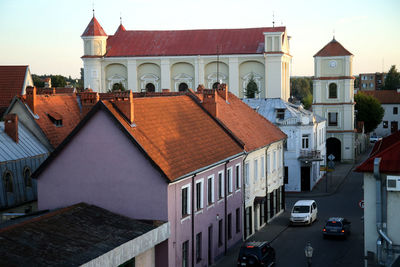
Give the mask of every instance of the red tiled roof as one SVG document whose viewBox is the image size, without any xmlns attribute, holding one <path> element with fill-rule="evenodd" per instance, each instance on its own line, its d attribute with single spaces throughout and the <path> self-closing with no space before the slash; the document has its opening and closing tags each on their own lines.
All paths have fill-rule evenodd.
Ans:
<svg viewBox="0 0 400 267">
<path fill-rule="evenodd" d="M 111 36 L 107 39 L 107 50 L 106 57 L 143 56 L 163 56 L 186 55 L 215 55 L 217 52 L 217 44 L 219 48 L 219 54 L 262 54 L 264 51 L 264 32 L 285 32 L 285 27 L 266 27 L 262 28 L 232 29 L 215 29 L 193 30 L 157 31 L 117 31 L 118 34 Z"/>
<path fill-rule="evenodd" d="M 399 104 L 400 102 L 400 93 L 399 93 L 395 90 L 374 90 L 372 91 L 359 91 L 359 93 L 361 93 L 372 96 L 376 98 L 380 101 L 381 104 Z"/>
<path fill-rule="evenodd" d="M 381 158 L 380 168 L 380 172 L 385 173 L 400 173 L 400 130 L 390 135 L 375 143 L 374 147 L 368 159 L 365 161 L 354 170 L 357 172 L 372 172 L 373 174 L 374 160 L 376 158 Z"/>
<path fill-rule="evenodd" d="M 135 127 L 131 127 L 111 101 L 102 101 L 105 105 L 118 120 L 143 148 L 150 157 L 163 171 L 171 181 L 193 171 L 205 167 L 234 155 L 241 153 L 243 149 L 225 130 L 196 104 L 189 96 L 182 95 L 180 96 L 158 97 L 133 98 L 134 104 L 134 118 Z"/>
<path fill-rule="evenodd" d="M 122 32 L 120 31 L 124 32 L 127 30 L 125 28 L 121 23 L 120 25 L 115 33 L 115 35 L 120 32 Z"/>
<path fill-rule="evenodd" d="M 35 109 L 36 113 L 39 117 L 39 119 L 34 119 L 42 130 L 51 144 L 54 148 L 58 146 L 70 133 L 77 125 L 81 119 L 81 115 L 76 94 L 66 95 L 59 94 L 61 95 L 36 95 L 36 100 Z M 49 117 L 48 114 L 57 120 L 62 120 L 62 126 L 56 126 Z M 26 103 L 25 96 L 20 98 Z"/>
<path fill-rule="evenodd" d="M 23 87 L 28 67 L 29 66 L 0 66 L 0 109 L 6 110 L 14 96 L 23 94 Z"/>
<path fill-rule="evenodd" d="M 93 16 L 92 20 L 89 23 L 85 30 L 81 36 L 107 36 L 107 35 L 95 17 Z"/>
<path fill-rule="evenodd" d="M 342 46 L 339 42 L 334 39 L 326 45 L 318 52 L 313 56 L 316 57 L 320 57 L 339 56 L 347 56 L 352 55 L 349 51 Z"/>
<path fill-rule="evenodd" d="M 245 144 L 245 150 L 249 152 L 250 151 L 266 146 L 279 140 L 281 140 L 287 137 L 280 129 L 244 103 L 232 93 L 228 92 L 228 104 L 221 96 L 219 101 L 217 101 L 218 109 L 218 114 L 217 118 L 236 136 Z"/>
</svg>

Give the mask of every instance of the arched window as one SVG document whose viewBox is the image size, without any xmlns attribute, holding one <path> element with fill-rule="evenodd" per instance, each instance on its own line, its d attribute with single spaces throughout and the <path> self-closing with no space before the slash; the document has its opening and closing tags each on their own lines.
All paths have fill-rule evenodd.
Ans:
<svg viewBox="0 0 400 267">
<path fill-rule="evenodd" d="M 32 187 L 32 185 L 31 170 L 28 168 L 30 167 L 25 167 L 23 174 L 25 185 L 27 187 Z"/>
<path fill-rule="evenodd" d="M 330 83 L 329 86 L 329 98 L 337 98 L 337 87 L 336 83 Z"/>
<path fill-rule="evenodd" d="M 221 84 L 219 82 L 215 82 L 214 84 L 213 82 L 212 89 L 218 89 L 218 86 Z"/>
<path fill-rule="evenodd" d="M 188 89 L 188 85 L 185 83 L 180 83 L 179 86 L 179 92 L 183 92 L 187 90 Z"/>
<path fill-rule="evenodd" d="M 3 182 L 5 189 L 6 193 L 7 192 L 13 193 L 13 188 L 12 177 L 11 172 L 8 171 L 4 173 L 3 178 Z"/>
<path fill-rule="evenodd" d="M 155 92 L 155 85 L 152 83 L 147 83 L 145 87 L 146 88 L 146 92 Z"/>
</svg>

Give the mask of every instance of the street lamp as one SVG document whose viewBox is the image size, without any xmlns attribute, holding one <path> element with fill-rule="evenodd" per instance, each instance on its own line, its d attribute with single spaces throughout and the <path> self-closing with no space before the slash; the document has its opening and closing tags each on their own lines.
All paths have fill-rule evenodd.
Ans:
<svg viewBox="0 0 400 267">
<path fill-rule="evenodd" d="M 305 248 L 304 249 L 305 255 L 307 259 L 308 266 L 310 267 L 311 265 L 311 261 L 313 253 L 313 249 L 310 242 L 307 242 L 307 244 Z"/>
</svg>

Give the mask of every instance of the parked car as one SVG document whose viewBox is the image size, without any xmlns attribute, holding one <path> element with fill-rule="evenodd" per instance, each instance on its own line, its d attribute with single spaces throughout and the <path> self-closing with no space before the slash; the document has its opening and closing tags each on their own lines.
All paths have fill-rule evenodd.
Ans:
<svg viewBox="0 0 400 267">
<path fill-rule="evenodd" d="M 374 143 L 382 139 L 382 137 L 380 136 L 378 136 L 374 134 L 370 136 L 370 143 Z"/>
<path fill-rule="evenodd" d="M 253 241 L 251 242 L 245 242 L 241 247 L 239 254 L 237 266 L 245 266 L 250 267 L 263 266 L 272 266 L 276 264 L 276 259 L 275 250 L 271 246 L 269 242 L 263 241 Z"/>
<path fill-rule="evenodd" d="M 292 209 L 290 219 L 290 223 L 291 225 L 296 224 L 305 224 L 310 225 L 317 219 L 317 215 L 318 211 L 317 206 L 315 200 L 298 200 L 294 205 Z"/>
<path fill-rule="evenodd" d="M 346 219 L 342 217 L 331 217 L 326 221 L 326 225 L 323 229 L 323 237 L 325 238 L 328 236 L 339 236 L 345 238 L 351 233 L 351 222 L 350 222 Z"/>
</svg>

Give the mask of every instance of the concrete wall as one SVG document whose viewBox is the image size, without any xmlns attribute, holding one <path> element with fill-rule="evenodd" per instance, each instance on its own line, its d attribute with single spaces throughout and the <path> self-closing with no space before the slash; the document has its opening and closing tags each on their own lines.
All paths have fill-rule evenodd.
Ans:
<svg viewBox="0 0 400 267">
<path fill-rule="evenodd" d="M 93 204 L 119 214 L 138 219 L 162 220 L 167 221 L 167 184 L 165 180 L 119 128 L 105 112 L 99 111 L 74 138 L 42 173 L 38 179 L 38 209 L 50 209 L 68 206 L 81 202 Z"/>
</svg>

